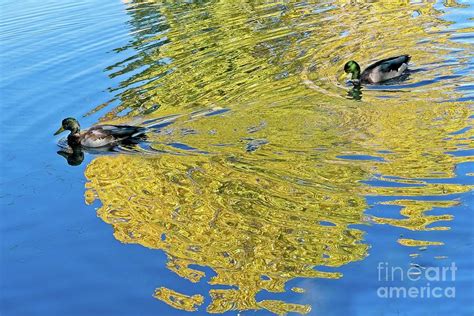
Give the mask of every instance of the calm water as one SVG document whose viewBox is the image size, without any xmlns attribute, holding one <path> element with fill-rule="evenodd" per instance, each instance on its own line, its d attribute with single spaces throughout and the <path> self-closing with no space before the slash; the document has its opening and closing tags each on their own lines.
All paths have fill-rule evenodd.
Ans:
<svg viewBox="0 0 474 316">
<path fill-rule="evenodd" d="M 371 1 L 181 1 L 0 1 L 1 185 L 1 219 L 0 310 L 2 315 L 186 315 L 190 314 L 265 315 L 290 313 L 320 315 L 472 315 L 474 290 L 473 228 L 474 193 L 474 8 L 470 1 L 418 1 L 394 3 Z M 116 148 L 114 152 L 70 152 L 53 133 L 66 116 L 78 117 L 83 127 L 105 122 L 152 126 L 147 141 L 132 148 Z M 345 61 L 355 59 L 364 67 L 376 60 L 398 54 L 411 54 L 411 73 L 406 79 L 359 90 L 351 89 L 342 70 Z M 437 286 L 443 294 L 441 298 L 382 298 L 383 288 L 425 288 L 431 295 Z M 458 271 L 441 280 L 435 273 L 454 264 Z M 393 276 L 384 273 L 397 268 Z"/>
</svg>

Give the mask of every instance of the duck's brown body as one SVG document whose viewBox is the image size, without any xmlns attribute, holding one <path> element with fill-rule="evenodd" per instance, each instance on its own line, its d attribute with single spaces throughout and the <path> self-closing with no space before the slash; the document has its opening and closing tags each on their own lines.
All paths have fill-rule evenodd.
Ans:
<svg viewBox="0 0 474 316">
<path fill-rule="evenodd" d="M 83 130 L 78 133 L 71 133 L 68 137 L 68 143 L 71 145 L 80 145 L 83 147 L 88 147 L 92 148 L 108 146 L 116 144 L 126 140 L 130 138 L 142 136 L 145 131 L 145 128 L 125 125 L 97 125 L 99 126 L 94 126 L 86 130 Z"/>
<path fill-rule="evenodd" d="M 117 143 L 133 142 L 145 136 L 146 128 L 126 125 L 97 125 L 85 130 L 80 130 L 80 124 L 73 118 L 63 119 L 62 126 L 55 134 L 56 135 L 65 130 L 69 130 L 72 132 L 67 136 L 68 143 L 71 147 L 75 147 L 79 146 L 89 148 L 96 148 L 116 145 Z"/>
</svg>

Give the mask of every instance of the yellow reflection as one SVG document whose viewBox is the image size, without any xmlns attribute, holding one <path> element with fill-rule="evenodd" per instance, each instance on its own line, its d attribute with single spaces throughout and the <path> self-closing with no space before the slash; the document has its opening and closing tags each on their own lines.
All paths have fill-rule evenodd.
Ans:
<svg viewBox="0 0 474 316">
<path fill-rule="evenodd" d="M 453 219 L 453 215 L 448 214 L 442 215 L 428 215 L 424 213 L 431 210 L 435 207 L 440 208 L 448 208 L 459 204 L 454 201 L 422 201 L 400 200 L 386 203 L 381 203 L 387 205 L 398 205 L 403 206 L 400 214 L 407 218 L 405 219 L 393 219 L 374 217 L 370 218 L 375 222 L 382 224 L 388 224 L 393 226 L 402 227 L 411 230 L 425 231 L 432 230 L 448 230 L 450 227 L 444 226 L 426 227 L 432 224 L 442 221 L 450 221 Z"/>
<path fill-rule="evenodd" d="M 204 296 L 200 295 L 187 296 L 166 288 L 159 288 L 154 292 L 154 297 L 163 301 L 175 308 L 187 311 L 196 311 L 198 306 L 202 304 L 204 300 Z"/>
<path fill-rule="evenodd" d="M 445 244 L 442 242 L 430 241 L 416 240 L 412 239 L 408 239 L 400 238 L 398 241 L 401 245 L 413 247 L 428 246 L 439 246 Z"/>
<path fill-rule="evenodd" d="M 273 311 L 303 311 L 306 307 L 274 301 L 256 301 L 255 296 L 259 291 L 282 292 L 287 281 L 296 277 L 319 278 L 339 278 L 341 273 L 318 271 L 317 266 L 337 267 L 362 258 L 367 254 L 367 245 L 361 243 L 363 232 L 357 229 L 349 228 L 349 224 L 360 223 L 364 206 L 362 199 L 346 193 L 344 188 L 331 187 L 327 191 L 290 182 L 264 171 L 259 172 L 237 164 L 237 158 L 164 155 L 156 158 L 144 158 L 128 156 L 102 157 L 96 159 L 87 167 L 86 174 L 89 181 L 88 202 L 94 202 L 90 197 L 97 197 L 103 205 L 98 211 L 99 216 L 114 227 L 114 236 L 124 243 L 137 243 L 150 248 L 165 250 L 169 258 L 168 269 L 193 282 L 199 282 L 205 274 L 189 265 L 209 266 L 218 274 L 210 279 L 209 284 L 235 286 L 239 289 L 212 290 L 210 294 L 214 301 L 208 307 L 209 312 L 266 308 Z M 196 299 L 188 300 L 173 292 L 162 291 L 156 297 L 170 303 L 169 297 L 178 297 L 171 306 L 188 309 L 196 303 Z M 348 179 L 338 179 L 342 183 Z"/>
<path fill-rule="evenodd" d="M 277 314 L 310 312 L 310 306 L 274 300 L 257 301 L 256 295 L 262 291 L 283 292 L 288 281 L 297 278 L 341 278 L 337 267 L 365 258 L 368 251 L 363 232 L 350 225 L 386 224 L 416 231 L 447 230 L 453 217 L 448 210 L 457 204 L 450 195 L 471 191 L 473 186 L 440 180 L 456 177 L 455 167 L 459 162 L 473 161 L 473 157 L 455 156 L 454 151 L 473 148 L 474 129 L 464 129 L 472 124 L 473 107 L 466 102 L 448 102 L 463 96 L 456 88 L 462 81 L 455 74 L 467 59 L 447 62 L 447 56 L 463 48 L 465 56 L 473 55 L 472 47 L 451 40 L 446 29 L 450 23 L 440 19 L 440 13 L 431 2 L 415 4 L 404 1 L 336 1 L 330 6 L 320 2 L 205 1 L 180 3 L 149 1 L 127 1 L 135 40 L 122 50 L 130 50 L 132 56 L 108 68 L 112 77 L 127 75 L 117 92 L 119 103 L 107 102 L 93 110 L 105 112 L 102 119 L 117 122 L 145 121 L 172 114 L 183 115 L 172 124 L 149 136 L 149 146 L 137 155 L 97 157 L 86 169 L 87 184 L 86 203 L 100 200 L 99 217 L 114 227 L 114 235 L 118 240 L 164 251 L 168 257 L 167 269 L 193 283 L 205 282 L 206 275 L 198 266 L 207 267 L 217 273 L 208 281 L 214 288 L 208 293 L 180 294 L 179 289 L 158 288 L 155 297 L 176 308 L 188 311 L 203 310 L 203 294 L 208 294 L 213 301 L 205 308 L 213 314 L 234 310 L 266 309 Z M 343 63 L 353 58 L 365 65 L 376 59 L 402 53 L 412 54 L 414 67 L 423 70 L 412 75 L 412 80 L 385 91 L 363 89 L 361 102 L 346 99 L 348 90 L 341 75 Z M 381 196 L 394 198 L 382 204 L 400 206 L 402 219 L 386 218 L 383 214 L 367 218 L 365 196 Z M 230 110 L 222 115 L 193 117 L 189 113 L 218 106 Z M 443 241 L 398 239 L 403 246 L 425 246 L 442 245 Z M 433 207 L 446 210 L 445 215 L 429 215 Z M 428 196 L 443 196 L 440 202 L 422 198 Z"/>
</svg>

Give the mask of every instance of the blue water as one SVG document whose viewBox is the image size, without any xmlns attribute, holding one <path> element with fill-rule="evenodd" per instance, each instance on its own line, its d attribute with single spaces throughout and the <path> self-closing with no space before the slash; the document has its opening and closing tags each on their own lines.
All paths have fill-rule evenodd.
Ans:
<svg viewBox="0 0 474 316">
<path fill-rule="evenodd" d="M 186 315 L 190 313 L 175 309 L 152 297 L 155 287 L 177 288 L 184 294 L 194 295 L 196 285 L 168 271 L 164 252 L 146 248 L 139 245 L 122 244 L 113 237 L 113 228 L 98 218 L 94 210 L 99 204 L 89 206 L 84 203 L 84 167 L 95 157 L 86 155 L 82 166 L 70 167 L 57 153 L 58 147 L 53 134 L 65 116 L 80 117 L 98 105 L 110 100 L 115 95 L 108 88 L 119 86 L 123 78 L 110 76 L 103 70 L 127 57 L 113 51 L 128 44 L 132 39 L 128 22 L 130 18 L 120 1 L 81 0 L 64 2 L 51 0 L 16 2 L 1 0 L 0 35 L 1 39 L 0 64 L 1 187 L 0 198 L 2 219 L 0 225 L 0 315 Z M 286 285 L 287 289 L 297 286 L 306 289 L 306 293 L 259 293 L 258 299 L 283 299 L 290 302 L 313 305 L 311 315 L 452 315 L 474 315 L 473 255 L 474 195 L 473 191 L 441 198 L 459 201 L 459 205 L 451 209 L 433 210 L 433 214 L 453 213 L 448 238 L 445 231 L 415 232 L 387 225 L 362 225 L 358 228 L 366 232 L 364 242 L 372 246 L 366 259 L 337 268 L 345 276 L 341 279 L 294 279 Z M 455 299 L 380 299 L 375 294 L 380 284 L 377 280 L 377 265 L 381 262 L 407 267 L 406 257 L 414 250 L 394 242 L 401 235 L 405 238 L 428 240 L 448 240 L 448 244 L 440 250 L 429 248 L 423 254 L 430 258 L 442 254 L 450 259 L 427 260 L 426 264 L 443 266 L 455 259 L 458 270 Z M 367 196 L 367 215 L 397 214 L 396 209 L 385 208 L 378 203 L 404 197 Z M 455 183 L 473 185 L 474 162 L 458 164 Z M 451 14 L 447 17 L 472 26 L 472 8 L 469 15 Z M 105 110 L 82 118 L 81 123 L 86 127 L 97 122 Z M 372 160 L 382 162 L 380 157 L 347 155 L 344 160 Z M 244 311 L 239 315 L 271 315 L 264 311 Z M 458 88 L 466 91 L 465 99 L 472 98 L 472 85 Z M 211 288 L 205 281 L 198 284 L 203 294 Z M 186 144 L 174 143 L 176 147 L 186 150 L 194 150 Z M 466 150 L 466 156 L 472 156 L 472 150 Z M 472 33 L 466 41 L 472 44 Z M 197 315 L 206 314 L 201 308 Z M 204 306 L 211 300 L 206 296 Z M 209 270 L 205 280 L 213 274 Z M 469 126 L 458 133 L 469 131 Z"/>
</svg>

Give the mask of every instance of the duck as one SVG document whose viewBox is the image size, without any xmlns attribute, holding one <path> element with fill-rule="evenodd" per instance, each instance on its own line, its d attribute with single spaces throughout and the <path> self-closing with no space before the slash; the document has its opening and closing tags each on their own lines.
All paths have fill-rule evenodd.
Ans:
<svg viewBox="0 0 474 316">
<path fill-rule="evenodd" d="M 123 143 L 137 143 L 137 139 L 146 138 L 146 134 L 147 128 L 138 126 L 120 125 L 99 125 L 93 126 L 88 129 L 82 130 L 78 121 L 75 118 L 69 117 L 62 120 L 61 127 L 53 135 L 57 135 L 67 130 L 71 131 L 67 138 L 68 145 L 72 148 L 76 148 L 80 146 L 84 148 L 92 148 L 111 147 Z"/>
<path fill-rule="evenodd" d="M 375 84 L 402 76 L 408 68 L 408 64 L 411 58 L 409 55 L 399 55 L 401 56 L 392 57 L 381 60 L 374 63 L 369 66 L 361 73 L 361 69 L 358 63 L 352 60 L 347 62 L 344 67 L 344 72 L 352 74 L 352 82 L 354 85 L 367 84 Z"/>
</svg>

